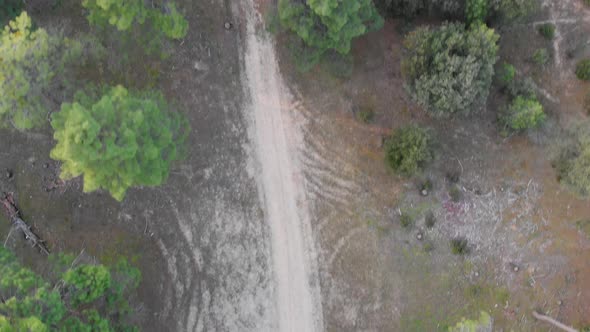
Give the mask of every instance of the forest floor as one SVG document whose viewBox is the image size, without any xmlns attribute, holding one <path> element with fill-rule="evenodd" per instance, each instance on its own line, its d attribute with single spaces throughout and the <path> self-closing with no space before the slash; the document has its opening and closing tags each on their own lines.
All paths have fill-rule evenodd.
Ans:
<svg viewBox="0 0 590 332">
<path fill-rule="evenodd" d="M 171 47 L 171 59 L 136 61 L 126 70 L 145 73 L 148 66 L 156 73 L 153 82 L 188 115 L 192 127 L 186 158 L 175 166 L 165 186 L 132 189 L 121 204 L 104 193 L 83 194 L 80 179 L 61 185 L 57 181 L 59 166 L 48 157 L 53 142 L 48 130 L 27 134 L 0 129 L 0 191 L 13 191 L 24 217 L 55 252 L 85 253 L 106 265 L 125 255 L 142 270 L 143 280 L 134 303 L 141 331 L 273 331 L 288 325 L 294 330 L 359 331 L 436 331 L 483 310 L 493 315 L 497 329 L 523 331 L 550 330 L 533 319 L 530 312 L 537 308 L 570 325 L 588 324 L 590 308 L 590 237 L 577 227 L 577 221 L 589 220 L 590 204 L 559 187 L 550 163 L 552 142 L 559 139 L 559 128 L 582 117 L 582 96 L 590 87 L 573 78 L 574 61 L 589 54 L 590 16 L 579 0 L 547 0 L 539 14 L 524 21 L 501 26 L 500 60 L 514 63 L 521 74 L 534 78 L 550 118 L 545 128 L 527 135 L 503 137 L 497 132 L 496 115 L 507 99 L 495 86 L 486 109 L 469 117 L 442 121 L 431 119 L 408 99 L 400 69 L 403 35 L 411 26 L 399 21 L 387 21 L 384 29 L 357 40 L 354 46 L 355 67 L 350 79 L 336 78 L 319 68 L 303 75 L 294 70 L 280 34 L 274 47 L 250 7 L 231 0 L 181 1 L 180 5 L 191 25 L 187 37 Z M 433 181 L 433 188 L 426 197 L 419 194 L 419 179 L 403 179 L 391 174 L 383 161 L 382 142 L 392 129 L 410 123 L 419 123 L 431 127 L 437 139 L 437 159 L 421 178 Z M 25 262 L 43 271 L 43 258 L 13 232 L 6 243 Z M 58 24 L 68 32 L 88 29 L 78 8 L 64 15 Z M 557 39 L 547 42 L 535 31 L 538 23 L 550 20 L 558 25 Z M 539 46 L 552 50 L 552 62 L 543 68 L 536 67 L 529 58 Z M 468 256 L 452 255 L 448 240 L 458 236 L 467 238 L 471 247 Z M 357 120 L 358 109 L 372 109 L 376 114 L 368 124 Z M 400 212 L 413 216 L 414 226 L 405 229 L 399 225 Z M 432 230 L 424 226 L 424 217 L 431 210 L 438 220 Z M 10 230 L 6 219 L 0 216 L 0 238 L 3 242 Z M 52 13 L 30 13 L 39 20 L 55 20 Z M 457 186 L 462 198 L 455 203 L 448 194 Z M 271 1 L 256 1 L 264 13 Z M 224 30 L 224 22 L 232 22 L 232 29 Z M 281 68 L 273 66 L 275 55 Z M 140 76 L 135 81 L 150 81 Z"/>
<path fill-rule="evenodd" d="M 400 69 L 403 34 L 422 22 L 387 21 L 383 29 L 356 41 L 353 50 L 355 61 L 352 77 L 344 79 L 335 78 L 326 67 L 303 74 L 294 70 L 288 49 L 283 47 L 281 53 L 282 70 L 299 101 L 293 111 L 305 115 L 305 179 L 313 209 L 312 228 L 318 244 L 324 323 L 328 330 L 435 331 L 457 322 L 462 317 L 476 318 L 480 310 L 490 312 L 499 330 L 536 331 L 549 330 L 548 326 L 536 322 L 531 315 L 532 310 L 539 310 L 575 326 L 587 325 L 590 308 L 590 262 L 590 236 L 577 226 L 590 216 L 589 200 L 578 199 L 559 185 L 551 165 L 553 143 L 560 139 L 560 128 L 584 116 L 582 97 L 590 87 L 574 77 L 573 68 L 576 60 L 589 55 L 590 16 L 579 1 L 555 1 L 545 2 L 539 13 L 525 20 L 503 25 L 497 29 L 501 35 L 499 64 L 505 61 L 515 64 L 521 77 L 532 76 L 550 118 L 545 128 L 527 135 L 500 136 L 496 119 L 497 111 L 506 105 L 507 99 L 498 88 L 494 87 L 485 110 L 467 117 L 440 121 L 430 118 L 408 99 Z M 384 138 L 395 128 L 409 123 L 419 123 L 432 128 L 437 142 L 437 160 L 420 178 L 405 179 L 394 176 L 385 166 L 382 146 Z M 470 253 L 464 256 L 452 255 L 449 242 L 454 237 L 464 237 L 469 241 Z M 534 50 L 541 47 L 548 48 L 553 60 L 544 67 L 538 67 L 530 60 Z M 555 22 L 558 31 L 555 41 L 546 41 L 536 30 L 540 23 Z M 420 183 L 426 179 L 432 180 L 433 188 L 426 197 L 419 194 Z M 400 227 L 400 213 L 411 214 L 415 224 L 408 228 Z M 358 119 L 359 110 L 374 110 L 374 117 L 366 124 Z M 425 216 L 430 210 L 438 220 L 432 230 L 425 226 Z M 459 188 L 461 198 L 457 203 L 449 197 L 453 187 Z"/>
</svg>

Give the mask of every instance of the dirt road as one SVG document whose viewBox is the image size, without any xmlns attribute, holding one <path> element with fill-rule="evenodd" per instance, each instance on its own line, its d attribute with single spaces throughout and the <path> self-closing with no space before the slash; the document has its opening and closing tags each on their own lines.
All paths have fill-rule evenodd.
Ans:
<svg viewBox="0 0 590 332">
<path fill-rule="evenodd" d="M 305 203 L 301 170 L 298 166 L 296 157 L 299 151 L 300 133 L 288 110 L 292 99 L 281 77 L 272 40 L 261 31 L 256 31 L 262 20 L 250 1 L 244 3 L 243 12 L 247 13 L 246 46 L 244 62 L 247 85 L 246 95 L 251 98 L 250 119 L 251 124 L 250 135 L 255 147 L 260 192 L 265 211 L 265 221 L 269 224 L 271 232 L 271 245 L 278 323 L 278 331 L 323 331 L 321 306 L 316 269 L 314 262 L 314 249 L 309 220 L 308 208 Z"/>
</svg>

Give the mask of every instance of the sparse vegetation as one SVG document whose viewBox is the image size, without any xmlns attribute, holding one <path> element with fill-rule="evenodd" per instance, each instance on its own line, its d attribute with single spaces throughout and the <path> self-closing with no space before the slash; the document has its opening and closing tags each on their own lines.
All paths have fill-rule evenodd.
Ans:
<svg viewBox="0 0 590 332">
<path fill-rule="evenodd" d="M 551 23 L 545 23 L 540 25 L 539 26 L 537 30 L 538 30 L 539 34 L 541 34 L 544 38 L 548 40 L 552 40 L 554 38 L 555 34 L 555 25 Z"/>
<path fill-rule="evenodd" d="M 386 160 L 389 166 L 396 172 L 406 176 L 410 176 L 416 173 L 425 167 L 427 163 L 431 161 L 434 157 L 432 145 L 432 139 L 430 134 L 427 129 L 412 125 L 398 129 L 393 133 L 392 137 L 387 140 L 385 144 Z"/>
<path fill-rule="evenodd" d="M 91 96 L 80 92 L 74 103 L 64 103 L 60 112 L 54 115 L 51 123 L 55 132 L 54 137 L 58 144 L 51 152 L 51 158 L 62 161 L 61 178 L 66 179 L 84 175 L 84 192 L 90 192 L 102 188 L 107 189 L 116 200 L 122 200 L 128 188 L 136 185 L 153 186 L 161 184 L 168 176 L 170 164 L 179 157 L 179 150 L 187 136 L 186 124 L 180 115 L 170 112 L 168 104 L 160 93 L 132 93 L 120 86 L 107 89 L 103 96 Z"/>
<path fill-rule="evenodd" d="M 430 27 L 421 27 L 409 34 L 404 43 L 409 53 L 402 63 L 402 69 L 407 81 L 407 88 L 413 99 L 435 116 L 447 116 L 457 113 L 469 113 L 481 108 L 486 102 L 492 80 L 498 47 L 496 43 L 499 37 L 494 31 L 483 24 L 473 24 L 467 31 L 463 24 L 445 24 L 433 31 Z"/>
<path fill-rule="evenodd" d="M 581 80 L 583 80 L 590 81 L 590 57 L 589 59 L 585 59 L 578 62 L 576 66 L 576 76 Z"/>
<path fill-rule="evenodd" d="M 455 238 L 450 241 L 450 245 L 452 253 L 458 255 L 463 255 L 468 254 L 469 249 L 468 246 L 468 240 L 462 237 L 457 237 L 459 238 Z"/>
</svg>

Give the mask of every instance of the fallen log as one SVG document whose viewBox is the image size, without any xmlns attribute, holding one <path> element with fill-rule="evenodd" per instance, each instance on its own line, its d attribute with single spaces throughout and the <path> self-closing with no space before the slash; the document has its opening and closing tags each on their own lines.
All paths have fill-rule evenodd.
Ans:
<svg viewBox="0 0 590 332">
<path fill-rule="evenodd" d="M 532 312 L 533 316 L 537 319 L 541 321 L 544 321 L 551 324 L 556 327 L 564 331 L 571 332 L 578 332 L 578 330 L 570 327 L 548 316 L 539 313 L 535 311 Z"/>
<path fill-rule="evenodd" d="M 4 210 L 14 227 L 22 231 L 25 237 L 25 239 L 31 243 L 32 247 L 37 247 L 43 254 L 49 255 L 49 251 L 45 245 L 43 240 L 41 240 L 21 218 L 13 197 L 11 193 L 4 193 L 3 197 L 0 198 L 0 202 L 4 208 Z"/>
</svg>

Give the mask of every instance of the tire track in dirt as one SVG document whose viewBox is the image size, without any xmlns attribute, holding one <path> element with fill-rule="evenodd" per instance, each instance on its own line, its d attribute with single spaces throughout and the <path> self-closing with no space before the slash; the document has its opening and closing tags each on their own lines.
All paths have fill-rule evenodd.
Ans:
<svg viewBox="0 0 590 332">
<path fill-rule="evenodd" d="M 243 2 L 243 10 L 247 18 L 244 65 L 244 72 L 248 87 L 246 93 L 251 99 L 251 137 L 255 145 L 256 158 L 258 170 L 259 190 L 265 211 L 265 219 L 271 229 L 271 246 L 275 285 L 276 308 L 278 319 L 278 331 L 323 331 L 323 323 L 315 253 L 303 183 L 303 175 L 295 159 L 299 151 L 299 147 L 302 142 L 298 127 L 289 111 L 292 105 L 292 99 L 281 78 L 272 40 L 256 29 L 262 22 L 259 14 L 251 2 Z"/>
</svg>

